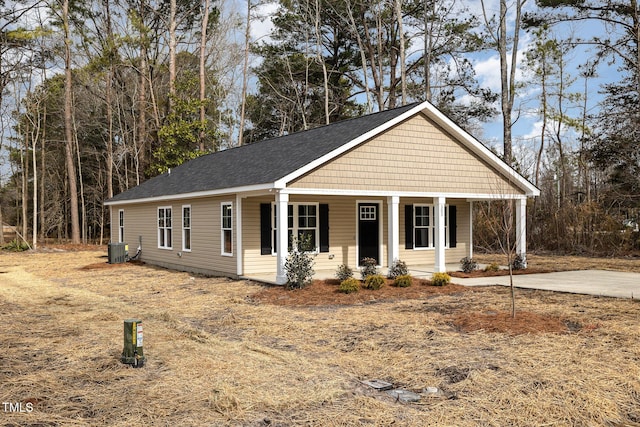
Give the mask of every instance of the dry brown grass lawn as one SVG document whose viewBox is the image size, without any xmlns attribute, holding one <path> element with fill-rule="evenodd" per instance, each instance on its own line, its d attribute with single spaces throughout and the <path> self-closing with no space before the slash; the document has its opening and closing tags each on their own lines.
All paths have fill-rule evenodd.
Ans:
<svg viewBox="0 0 640 427">
<path fill-rule="evenodd" d="M 527 260 L 530 268 L 546 271 L 590 270 L 588 269 L 613 270 L 636 272 L 640 273 L 640 255 L 624 257 L 593 257 L 562 255 L 544 254 L 527 254 Z M 474 254 L 474 259 L 483 264 L 489 264 L 495 262 L 501 265 L 507 265 L 506 257 L 502 255 L 490 254 Z"/>
<path fill-rule="evenodd" d="M 631 426 L 640 424 L 640 348 L 638 340 L 640 305 L 636 301 L 518 290 L 517 303 L 522 316 L 535 315 L 534 323 L 546 319 L 558 327 L 555 332 L 493 330 L 485 326 L 511 322 L 501 314 L 509 308 L 508 289 L 498 288 L 430 292 L 424 285 L 414 285 L 406 295 L 394 295 L 395 288 L 385 290 L 389 294 L 352 301 L 338 301 L 333 293 L 325 304 L 304 305 L 297 295 L 247 282 L 198 277 L 137 264 L 105 266 L 105 251 L 79 252 L 0 254 L 0 402 L 33 403 L 32 413 L 7 413 L 0 405 L 0 425 L 65 426 L 132 425 L 333 426 L 356 425 L 509 426 L 553 425 L 598 426 Z M 120 363 L 123 319 L 134 317 L 144 320 L 146 367 L 135 370 Z M 440 395 L 409 404 L 401 403 L 360 383 L 367 379 L 380 379 L 419 393 L 427 387 L 439 387 Z M 484 330 L 472 326 L 480 321 Z"/>
</svg>

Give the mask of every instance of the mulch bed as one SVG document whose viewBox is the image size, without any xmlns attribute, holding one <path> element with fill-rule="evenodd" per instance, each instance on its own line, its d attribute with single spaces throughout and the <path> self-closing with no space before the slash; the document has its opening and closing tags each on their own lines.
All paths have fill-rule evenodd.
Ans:
<svg viewBox="0 0 640 427">
<path fill-rule="evenodd" d="M 464 299 L 464 294 L 486 292 L 484 288 L 472 288 L 454 284 L 443 286 L 432 286 L 428 280 L 415 279 L 412 286 L 404 288 L 393 286 L 392 281 L 388 279 L 382 288 L 375 290 L 361 288 L 357 293 L 345 294 L 338 291 L 339 282 L 338 279 L 316 280 L 304 289 L 288 290 L 283 286 L 265 286 L 250 298 L 256 303 L 296 307 L 310 306 L 317 307 L 348 306 L 416 299 L 428 300 L 436 296 L 456 295 Z M 465 333 L 480 331 L 510 335 L 576 332 L 574 325 L 567 324 L 561 317 L 518 310 L 514 319 L 510 312 L 489 310 L 485 311 L 470 310 L 464 304 L 450 312 L 448 316 L 450 324 L 459 331 Z"/>
<path fill-rule="evenodd" d="M 266 286 L 259 292 L 251 296 L 254 300 L 264 303 L 285 306 L 314 306 L 363 304 L 387 301 L 395 301 L 405 299 L 413 299 L 426 298 L 430 296 L 452 294 L 461 294 L 475 291 L 471 288 L 453 284 L 445 286 L 431 286 L 427 280 L 415 279 L 412 286 L 403 288 L 393 286 L 391 281 L 387 280 L 386 284 L 377 290 L 362 289 L 356 293 L 346 294 L 338 291 L 339 282 L 336 278 L 329 280 L 316 280 L 310 285 L 303 289 L 293 290 L 287 290 L 282 286 Z"/>
<path fill-rule="evenodd" d="M 509 271 L 502 269 L 503 270 L 493 271 L 477 270 L 467 273 L 461 271 L 447 272 L 451 277 L 462 278 L 494 277 L 499 276 L 505 276 L 509 275 Z M 522 275 L 529 274 L 548 273 L 553 272 L 558 270 L 547 269 L 541 268 L 530 268 L 519 270 L 513 270 L 513 275 Z"/>
</svg>

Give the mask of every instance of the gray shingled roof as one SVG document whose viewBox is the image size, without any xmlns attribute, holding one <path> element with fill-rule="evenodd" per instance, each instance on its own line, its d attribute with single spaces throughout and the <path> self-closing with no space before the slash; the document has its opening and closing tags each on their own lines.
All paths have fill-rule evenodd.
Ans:
<svg viewBox="0 0 640 427">
<path fill-rule="evenodd" d="M 317 128 L 201 156 L 172 169 L 170 174 L 166 173 L 150 179 L 137 186 L 115 196 L 109 202 L 125 201 L 231 188 L 272 183 L 282 178 L 347 143 L 397 117 L 419 104 L 411 104 L 405 106 L 335 123 Z"/>
</svg>

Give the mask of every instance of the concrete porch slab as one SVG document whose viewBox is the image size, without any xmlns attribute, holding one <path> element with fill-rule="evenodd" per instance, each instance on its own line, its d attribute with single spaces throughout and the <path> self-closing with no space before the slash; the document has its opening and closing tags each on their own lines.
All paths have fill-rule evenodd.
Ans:
<svg viewBox="0 0 640 427">
<path fill-rule="evenodd" d="M 409 266 L 409 272 L 413 277 L 427 279 L 431 277 L 434 272 L 434 267 L 425 265 L 423 266 Z M 276 277 L 275 273 L 258 273 L 240 277 L 243 279 L 250 280 L 268 284 L 276 284 Z M 334 279 L 336 271 L 334 270 L 316 270 L 313 278 L 319 280 Z M 459 264 L 447 264 L 446 267 L 447 271 L 456 271 L 460 268 Z M 387 268 L 380 268 L 379 270 L 382 275 L 386 277 L 388 270 Z M 354 277 L 360 278 L 360 272 L 354 269 Z"/>
</svg>

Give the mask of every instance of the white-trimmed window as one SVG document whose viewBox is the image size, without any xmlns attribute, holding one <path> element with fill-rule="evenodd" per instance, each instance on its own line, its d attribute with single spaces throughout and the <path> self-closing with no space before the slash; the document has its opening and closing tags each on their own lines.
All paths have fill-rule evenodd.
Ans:
<svg viewBox="0 0 640 427">
<path fill-rule="evenodd" d="M 432 205 L 414 205 L 414 248 L 433 248 L 433 240 L 434 228 L 432 218 Z"/>
<path fill-rule="evenodd" d="M 288 206 L 288 249 L 292 250 L 292 241 L 293 236 L 300 238 L 304 236 L 309 239 L 309 243 L 308 247 L 303 249 L 312 252 L 318 252 L 319 222 L 318 216 L 319 214 L 319 208 L 317 203 L 312 204 L 304 203 L 290 203 Z M 277 218 L 276 206 L 273 203 L 272 208 L 273 213 L 272 217 L 273 243 L 273 254 L 277 253 L 277 234 L 276 230 Z"/>
<path fill-rule="evenodd" d="M 172 249 L 172 207 L 158 207 L 158 247 L 165 249 Z"/>
<path fill-rule="evenodd" d="M 183 251 L 191 251 L 191 205 L 183 205 L 182 208 L 182 241 Z"/>
<path fill-rule="evenodd" d="M 414 229 L 414 248 L 419 249 L 433 249 L 435 246 L 435 205 L 426 205 L 416 204 L 413 209 L 414 213 L 413 223 Z M 449 205 L 445 205 L 445 213 L 444 217 L 445 223 L 444 231 L 445 235 L 445 247 L 449 247 L 449 243 L 450 239 L 449 234 Z"/>
<path fill-rule="evenodd" d="M 221 204 L 221 241 L 222 255 L 233 255 L 233 206 L 232 202 L 226 202 Z"/>
<path fill-rule="evenodd" d="M 118 212 L 118 242 L 123 244 L 124 240 L 124 211 L 125 210 L 121 209 Z"/>
</svg>

